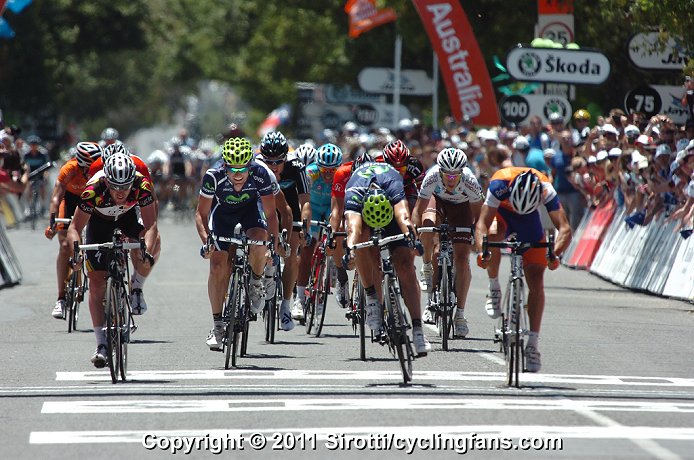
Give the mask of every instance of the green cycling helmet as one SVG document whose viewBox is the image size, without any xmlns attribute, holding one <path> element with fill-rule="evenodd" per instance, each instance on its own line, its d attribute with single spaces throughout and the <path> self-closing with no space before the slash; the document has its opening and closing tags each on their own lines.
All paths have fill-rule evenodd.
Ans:
<svg viewBox="0 0 694 460">
<path fill-rule="evenodd" d="M 245 165 L 252 159 L 253 155 L 252 147 L 250 141 L 245 138 L 238 137 L 234 138 L 231 138 L 225 141 L 222 150 L 222 158 L 227 165 Z"/>
<path fill-rule="evenodd" d="M 366 193 L 362 211 L 362 217 L 364 221 L 369 227 L 376 228 L 384 228 L 393 220 L 393 208 L 382 189 L 380 188 L 373 188 Z"/>
</svg>

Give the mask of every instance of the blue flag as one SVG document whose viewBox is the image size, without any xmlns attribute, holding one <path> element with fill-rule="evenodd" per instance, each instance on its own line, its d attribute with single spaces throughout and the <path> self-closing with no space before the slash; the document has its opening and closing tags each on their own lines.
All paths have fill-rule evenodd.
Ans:
<svg viewBox="0 0 694 460">
<path fill-rule="evenodd" d="M 16 14 L 18 14 L 25 8 L 32 3 L 32 0 L 7 0 L 6 8 Z"/>
<path fill-rule="evenodd" d="M 10 39 L 14 37 L 15 33 L 6 21 L 1 17 L 0 18 L 0 38 L 6 38 Z"/>
</svg>

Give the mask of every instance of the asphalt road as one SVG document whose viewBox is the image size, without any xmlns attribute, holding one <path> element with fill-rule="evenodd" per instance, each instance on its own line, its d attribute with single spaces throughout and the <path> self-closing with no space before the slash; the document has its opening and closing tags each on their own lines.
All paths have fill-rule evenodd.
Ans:
<svg viewBox="0 0 694 460">
<path fill-rule="evenodd" d="M 0 291 L 0 438 L 3 458 L 145 458 L 170 456 L 173 448 L 190 449 L 189 458 L 211 457 L 216 448 L 227 458 L 273 458 L 280 452 L 289 458 L 402 458 L 411 449 L 410 458 L 451 458 L 454 452 L 475 458 L 694 458 L 694 361 L 691 353 L 694 325 L 692 304 L 627 291 L 586 273 L 562 268 L 546 275 L 547 304 L 540 344 L 543 360 L 542 373 L 522 375 L 523 389 L 505 388 L 503 358 L 492 341 L 493 323 L 483 311 L 487 275 L 475 267 L 467 311 L 471 335 L 452 343 L 452 351 L 444 352 L 433 328 L 426 329 L 435 351 L 414 362 L 414 384 L 402 385 L 397 362 L 380 345 L 368 344 L 366 363 L 358 360 L 358 340 L 332 297 L 329 302 L 323 337 L 308 337 L 303 327 L 277 334 L 276 344 L 265 344 L 261 321 L 253 325 L 247 355 L 236 369 L 224 371 L 223 354 L 208 351 L 204 341 L 211 325 L 206 286 L 208 264 L 197 255 L 199 244 L 192 222 L 175 224 L 164 218 L 161 224 L 163 247 L 160 262 L 144 286 L 149 310 L 139 321 L 139 328 L 130 347 L 129 382 L 113 386 L 107 371 L 93 369 L 89 360 L 96 344 L 85 304 L 78 332 L 68 335 L 66 323 L 50 316 L 55 297 L 54 263 L 58 242 L 48 242 L 39 231 L 13 230 L 8 234 L 25 270 L 23 284 Z M 540 449 L 523 450 L 526 444 Z"/>
</svg>

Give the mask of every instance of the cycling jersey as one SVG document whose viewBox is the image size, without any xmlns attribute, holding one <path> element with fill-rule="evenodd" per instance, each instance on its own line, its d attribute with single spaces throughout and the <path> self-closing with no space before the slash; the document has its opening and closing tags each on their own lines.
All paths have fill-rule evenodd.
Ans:
<svg viewBox="0 0 694 460">
<path fill-rule="evenodd" d="M 481 187 L 471 170 L 465 167 L 461 178 L 456 186 L 452 191 L 448 191 L 442 181 L 439 165 L 434 165 L 425 175 L 418 197 L 424 199 L 430 199 L 433 194 L 443 200 L 451 203 L 458 204 L 468 202 L 479 202 L 483 199 Z"/>
<path fill-rule="evenodd" d="M 39 151 L 34 154 L 28 152 L 24 157 L 24 162 L 29 168 L 29 172 L 33 172 L 45 164 L 50 161 L 48 155 Z M 43 178 L 40 174 L 32 178 L 32 180 L 38 180 Z"/>
<path fill-rule="evenodd" d="M 489 207 L 498 209 L 498 214 L 503 220 L 502 224 L 506 227 L 506 235 L 513 233 L 517 234 L 518 241 L 525 242 L 539 242 L 545 236 L 538 209 L 528 214 L 522 215 L 515 212 L 509 200 L 511 192 L 510 184 L 517 176 L 526 171 L 531 170 L 540 178 L 542 187 L 542 201 L 548 212 L 560 209 L 559 199 L 555 190 L 547 176 L 532 168 L 508 167 L 497 171 L 491 178 L 485 203 Z"/>
<path fill-rule="evenodd" d="M 67 192 L 79 196 L 83 191 L 87 183 L 88 178 L 84 173 L 82 168 L 80 167 L 75 158 L 73 158 L 66 162 L 61 168 L 58 175 L 57 182 L 64 186 Z"/>
<path fill-rule="evenodd" d="M 130 155 L 136 167 L 136 171 L 146 178 L 151 182 L 152 180 L 150 171 L 146 164 L 142 159 L 135 155 Z M 99 156 L 92 164 L 89 169 L 88 177 L 90 178 L 95 176 L 97 172 L 103 170 L 103 158 Z"/>
<path fill-rule="evenodd" d="M 107 181 L 104 173 L 101 170 L 88 181 L 84 190 L 81 195 L 79 206 L 81 210 L 88 214 L 112 221 L 117 220 L 136 206 L 144 207 L 152 204 L 154 200 L 152 193 L 153 187 L 151 181 L 137 172 L 133 184 L 124 204 L 119 205 L 115 203 L 108 188 Z"/>
<path fill-rule="evenodd" d="M 331 196 L 344 199 L 347 182 L 348 182 L 351 176 L 352 170 L 352 162 L 348 162 L 340 166 L 336 171 L 333 178 L 333 182 L 331 192 Z"/>
<path fill-rule="evenodd" d="M 309 193 L 309 184 L 306 173 L 305 168 L 303 164 L 293 152 L 286 157 L 280 177 L 277 178 L 280 188 L 284 194 L 287 202 L 292 211 L 294 221 L 301 221 L 301 210 L 299 204 L 299 195 Z M 257 156 L 255 160 L 259 160 L 264 165 L 265 165 L 263 156 Z"/>
<path fill-rule="evenodd" d="M 331 213 L 331 198 L 333 183 L 329 183 L 325 182 L 317 164 L 313 163 L 306 168 L 307 175 L 310 181 L 310 199 L 312 214 L 311 220 L 322 221 L 327 220 Z M 316 226 L 311 226 L 312 233 L 317 233 L 320 229 Z"/>
<path fill-rule="evenodd" d="M 203 178 L 200 195 L 204 197 L 213 199 L 213 213 L 218 209 L 230 212 L 237 212 L 251 205 L 255 206 L 262 196 L 267 196 L 279 191 L 276 180 L 268 167 L 252 160 L 249 164 L 249 176 L 240 191 L 236 191 L 228 177 L 223 163 L 218 167 L 208 169 Z"/>
<path fill-rule="evenodd" d="M 352 212 L 361 213 L 363 206 L 363 200 L 369 188 L 372 184 L 376 184 L 383 190 L 386 197 L 393 206 L 405 198 L 405 194 L 402 175 L 390 165 L 385 163 L 368 162 L 358 168 L 352 175 L 347 184 L 345 195 L 345 212 Z"/>
</svg>

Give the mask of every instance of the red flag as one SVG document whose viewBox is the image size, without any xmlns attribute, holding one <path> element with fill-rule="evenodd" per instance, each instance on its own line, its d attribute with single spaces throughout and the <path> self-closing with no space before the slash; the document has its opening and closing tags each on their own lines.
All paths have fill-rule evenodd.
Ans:
<svg viewBox="0 0 694 460">
<path fill-rule="evenodd" d="M 348 0 L 344 8 L 345 12 L 349 15 L 349 37 L 356 38 L 362 33 L 366 32 L 376 27 L 396 20 L 397 16 L 393 8 L 377 9 L 375 4 L 375 0 Z"/>
<path fill-rule="evenodd" d="M 446 87 L 453 116 L 459 121 L 466 115 L 479 125 L 498 125 L 500 122 L 494 90 L 480 49 L 470 25 L 459 1 L 451 0 L 413 0 L 439 61 L 439 65 Z"/>
</svg>

